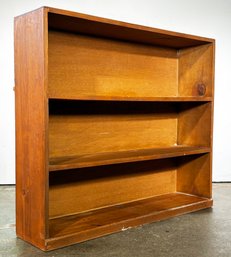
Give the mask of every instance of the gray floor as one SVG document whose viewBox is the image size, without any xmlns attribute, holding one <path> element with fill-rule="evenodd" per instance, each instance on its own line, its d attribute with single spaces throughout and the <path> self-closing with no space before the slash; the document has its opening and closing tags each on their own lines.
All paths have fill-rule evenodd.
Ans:
<svg viewBox="0 0 231 257">
<path fill-rule="evenodd" d="M 213 208 L 159 222 L 142 226 L 108 236 L 75 245 L 61 249 L 45 253 L 15 237 L 15 209 L 14 205 L 15 201 L 15 190 L 14 186 L 0 186 L 0 257 L 16 257 L 20 256 L 27 257 L 54 256 L 52 257 L 63 256 L 86 256 L 90 257 L 94 256 L 98 256 L 102 257 L 107 256 L 145 257 L 150 256 L 155 257 L 208 257 L 231 257 L 231 184 L 213 184 L 214 200 L 214 206 Z"/>
</svg>

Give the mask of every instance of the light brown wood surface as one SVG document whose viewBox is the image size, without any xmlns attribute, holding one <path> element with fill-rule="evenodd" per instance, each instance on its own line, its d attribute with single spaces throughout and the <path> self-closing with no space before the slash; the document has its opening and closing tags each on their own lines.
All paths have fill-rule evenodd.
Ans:
<svg viewBox="0 0 231 257">
<path fill-rule="evenodd" d="M 199 154 L 204 153 L 210 152 L 210 147 L 194 146 L 180 145 L 176 145 L 171 147 L 154 148 L 130 150 L 126 151 L 106 152 L 102 153 L 90 154 L 71 156 L 66 156 L 50 158 L 49 163 L 49 170 L 54 171 L 70 169 L 88 167 L 92 167 L 96 166 L 113 164 L 120 163 L 136 162 L 140 161 L 160 159 L 182 156 Z"/>
<path fill-rule="evenodd" d="M 66 31 L 83 34 L 91 35 L 99 37 L 119 39 L 124 41 L 142 43 L 167 47 L 178 49 L 202 45 L 215 42 L 214 39 L 202 37 L 181 33 L 174 32 L 155 28 L 138 25 L 94 16 L 59 9 L 55 8 L 45 7 L 46 11 L 48 12 L 49 22 L 49 27 L 50 29 Z"/>
<path fill-rule="evenodd" d="M 15 104 L 16 108 L 16 232 L 17 236 L 33 244 L 42 249 L 45 249 L 45 240 L 48 236 L 48 212 L 47 208 L 48 200 L 48 156 L 47 119 L 48 109 L 45 89 L 47 81 L 46 62 L 45 56 L 46 50 L 46 32 L 45 25 L 47 21 L 42 8 L 25 16 L 21 16 L 15 19 L 15 92 L 16 100 Z"/>
<path fill-rule="evenodd" d="M 92 212 L 88 212 L 81 214 L 64 217 L 50 220 L 50 233 L 52 237 L 46 241 L 48 250 L 54 249 L 58 247 L 80 242 L 104 235 L 109 234 L 113 232 L 122 231 L 132 227 L 151 222 L 165 219 L 193 211 L 207 208 L 212 206 L 212 200 L 191 195 L 178 193 L 173 193 L 146 199 L 121 205 L 117 205 Z"/>
<path fill-rule="evenodd" d="M 208 97 L 212 95 L 213 89 L 213 74 L 214 70 L 213 63 L 214 58 L 213 57 L 214 52 L 213 51 L 213 44 L 207 44 L 202 46 L 183 49 L 178 51 L 179 57 L 179 73 L 178 77 L 179 81 L 178 80 L 179 86 L 179 96 L 206 96 Z M 200 94 L 198 87 L 201 83 L 205 86 L 205 90 L 204 94 Z"/>
<path fill-rule="evenodd" d="M 73 97 L 73 99 L 69 95 L 70 99 L 67 99 L 61 97 L 63 96 L 50 96 L 49 99 L 69 100 L 71 99 L 74 100 L 90 100 L 109 101 L 120 101 L 118 102 L 125 101 L 145 102 L 210 102 L 214 99 L 212 97 L 208 97 L 196 96 L 197 97 L 190 96 L 186 97 L 178 96 L 163 97 L 159 96 L 155 97 L 151 97 L 147 96 L 143 97 L 136 96 L 138 97 L 122 96 L 104 96 L 100 95 L 96 96 L 91 96 L 85 95 L 87 96 L 80 95 L 82 96 L 77 96 Z"/>
<path fill-rule="evenodd" d="M 177 96 L 177 71 L 178 63 L 176 50 L 152 47 L 146 45 L 132 44 L 120 41 L 106 40 L 102 38 L 98 38 L 80 35 L 50 31 L 49 36 L 49 97 L 54 98 L 74 99 L 81 96 L 86 97 L 93 96 L 122 97 L 126 96 L 131 97 Z"/>
<path fill-rule="evenodd" d="M 49 121 L 49 154 L 50 158 L 54 158 L 101 153 L 109 152 L 124 151 L 152 148 L 154 147 L 173 146 L 177 141 L 177 113 L 173 111 L 175 106 L 159 104 L 142 104 L 138 105 L 135 103 L 93 103 L 85 103 L 79 106 L 78 104 L 68 106 L 68 103 L 64 104 L 59 107 L 64 112 L 51 114 Z"/>
<path fill-rule="evenodd" d="M 183 158 L 179 160 L 179 165 L 177 171 L 177 191 L 191 194 L 209 198 L 212 198 L 212 187 L 211 164 L 211 154 L 204 154 L 206 155 L 196 156 L 188 156 Z"/>
<path fill-rule="evenodd" d="M 215 40 L 131 24 L 48 7 L 45 7 L 15 18 L 16 148 L 16 230 L 17 236 L 43 250 L 50 250 L 80 242 L 146 223 L 160 220 L 212 206 L 212 142 L 214 94 L 214 72 Z"/>
<path fill-rule="evenodd" d="M 60 216 L 82 212 L 107 206 L 113 205 L 162 194 L 171 193 L 176 191 L 176 169 L 173 160 L 153 161 L 137 163 L 122 164 L 82 169 L 78 170 L 58 172 L 50 174 L 50 183 L 49 200 L 50 198 L 49 213 L 50 217 Z"/>
<path fill-rule="evenodd" d="M 199 145 L 204 146 L 211 147 L 211 135 L 212 113 L 212 107 L 211 103 L 203 103 L 201 104 L 184 104 L 179 114 L 178 123 L 178 144 L 195 145 Z"/>
</svg>

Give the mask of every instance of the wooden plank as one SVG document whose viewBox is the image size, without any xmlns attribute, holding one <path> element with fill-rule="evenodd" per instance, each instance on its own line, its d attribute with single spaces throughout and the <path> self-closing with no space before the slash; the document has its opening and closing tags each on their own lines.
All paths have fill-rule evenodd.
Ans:
<svg viewBox="0 0 231 257">
<path fill-rule="evenodd" d="M 164 147 L 173 146 L 177 141 L 177 113 L 176 108 L 170 104 L 152 103 L 140 103 L 138 106 L 136 103 L 128 102 L 74 102 L 76 101 L 68 102 L 54 102 L 50 103 L 49 134 L 49 158 L 57 158 L 65 156 L 78 156 L 90 154 L 133 150 L 157 147 Z"/>
<path fill-rule="evenodd" d="M 201 96 L 206 97 L 210 96 L 212 100 L 210 103 L 199 105 L 192 109 L 188 103 L 179 114 L 178 127 L 178 143 L 192 145 L 200 143 L 202 145 L 210 147 L 211 151 L 210 153 L 202 156 L 193 157 L 191 156 L 185 157 L 179 160 L 179 166 L 177 172 L 177 190 L 188 193 L 211 198 L 212 194 L 212 141 L 213 135 L 212 131 L 213 123 L 213 108 L 214 86 L 214 55 L 215 47 L 214 43 L 203 46 L 179 50 L 179 95 L 184 96 Z"/>
<path fill-rule="evenodd" d="M 214 69 L 213 71 L 214 59 L 214 46 L 212 43 L 206 45 L 184 49 L 179 50 L 179 95 L 184 97 L 191 96 L 196 97 L 198 96 L 209 97 L 213 96 L 213 75 Z"/>
<path fill-rule="evenodd" d="M 171 49 L 157 48 L 145 45 L 136 44 L 132 44 L 125 42 L 73 34 L 54 31 L 49 31 L 49 89 L 48 93 L 50 98 L 73 98 L 94 96 L 113 97 L 135 97 L 177 96 L 177 85 L 178 77 L 177 70 L 178 66 L 177 51 Z"/>
<path fill-rule="evenodd" d="M 191 195 L 179 193 L 173 193 L 147 199 L 101 209 L 93 212 L 88 212 L 71 216 L 67 216 L 50 220 L 50 239 L 46 240 L 47 246 L 47 250 L 49 250 L 78 242 L 84 241 L 104 235 L 120 231 L 125 229 L 143 224 L 161 220 L 185 213 L 210 207 L 212 204 L 212 200 Z"/>
<path fill-rule="evenodd" d="M 81 33 L 108 38 L 119 39 L 125 41 L 129 41 L 148 44 L 155 45 L 170 47 L 177 49 L 201 45 L 208 43 L 214 42 L 213 39 L 180 33 L 148 27 L 109 19 L 102 18 L 94 16 L 68 11 L 47 7 L 49 14 L 49 28 L 77 33 Z"/>
<path fill-rule="evenodd" d="M 211 118 L 212 120 L 211 111 L 211 102 L 209 103 L 203 103 L 199 104 L 193 103 L 186 103 L 182 104 L 181 110 L 178 117 L 178 144 L 195 145 L 199 145 L 209 147 L 211 146 Z"/>
<path fill-rule="evenodd" d="M 53 95 L 48 98 L 52 99 L 56 99 L 63 100 L 63 99 L 68 100 L 77 100 L 102 101 L 123 101 L 152 102 L 209 102 L 213 100 L 212 97 L 201 97 L 203 96 L 197 97 L 193 97 L 189 96 L 185 97 L 178 96 L 170 97 L 160 97 L 162 96 L 156 97 L 144 97 L 136 96 L 138 97 L 122 96 L 107 96 L 97 95 L 99 96 L 91 95 L 80 95 L 76 96 L 69 95 L 64 97 L 60 95 Z"/>
<path fill-rule="evenodd" d="M 211 173 L 211 153 L 208 153 L 208 154 L 196 156 L 187 156 L 178 160 L 177 177 L 177 191 L 184 192 L 190 194 L 194 194 L 202 197 L 206 197 L 211 198 L 212 196 L 212 191 L 211 180 L 212 182 Z"/>
<path fill-rule="evenodd" d="M 15 19 L 15 74 L 16 116 L 16 232 L 17 236 L 44 250 L 44 239 L 48 237 L 48 225 L 47 221 L 48 217 L 47 208 L 48 174 L 47 129 L 47 115 L 48 111 L 47 106 L 46 90 L 47 84 L 47 58 L 47 16 L 43 9 L 28 14 Z"/>
<path fill-rule="evenodd" d="M 49 213 L 50 217 L 54 217 L 72 214 L 95 209 L 145 198 L 157 195 L 175 192 L 176 190 L 176 166 L 174 160 L 170 159 L 164 160 L 147 161 L 145 162 L 120 164 L 79 169 L 77 170 L 61 171 L 50 173 L 49 207 Z"/>
<path fill-rule="evenodd" d="M 215 41 L 213 44 L 212 60 L 212 64 L 211 83 L 211 93 L 212 97 L 210 115 L 211 115 L 210 124 L 210 135 L 211 139 L 210 144 L 211 151 L 210 156 L 210 167 L 208 175 L 209 179 L 209 184 L 207 188 L 209 193 L 208 195 L 212 198 L 212 186 L 213 178 L 212 174 L 213 166 L 213 136 L 214 118 L 214 92 L 215 74 Z"/>
<path fill-rule="evenodd" d="M 181 156 L 198 154 L 211 152 L 209 147 L 194 146 L 180 145 L 175 146 L 162 148 L 140 149 L 124 151 L 89 154 L 77 156 L 64 156 L 56 158 L 50 158 L 49 165 L 49 170 L 53 171 L 78 168 L 98 166 L 101 165 L 106 165 L 120 163 L 134 162 L 148 160 L 160 159 Z"/>
</svg>

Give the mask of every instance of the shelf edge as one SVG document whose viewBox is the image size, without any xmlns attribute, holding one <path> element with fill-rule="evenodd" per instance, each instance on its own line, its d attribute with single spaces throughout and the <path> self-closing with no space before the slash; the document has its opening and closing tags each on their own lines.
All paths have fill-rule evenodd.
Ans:
<svg viewBox="0 0 231 257">
<path fill-rule="evenodd" d="M 69 101 L 67 100 L 74 101 L 125 101 L 144 102 L 211 102 L 213 101 L 213 97 L 165 97 L 145 97 L 141 98 L 137 97 L 126 97 L 114 96 L 110 97 L 104 96 L 90 96 L 70 97 L 61 97 L 48 95 L 49 100 L 64 100 Z"/>
<path fill-rule="evenodd" d="M 123 158 L 113 159 L 91 162 L 87 162 L 80 164 L 76 163 L 72 164 L 74 165 L 68 164 L 49 165 L 49 171 L 52 172 L 62 170 L 67 170 L 81 168 L 110 165 L 117 164 L 127 163 L 136 162 L 156 160 L 161 159 L 178 157 L 192 155 L 209 153 L 212 150 L 208 147 L 202 147 L 204 148 L 200 148 L 192 150 L 178 151 L 180 152 L 164 153 L 160 155 L 162 156 L 158 156 L 158 154 L 154 155 L 144 156 L 133 158 L 127 157 Z"/>
</svg>

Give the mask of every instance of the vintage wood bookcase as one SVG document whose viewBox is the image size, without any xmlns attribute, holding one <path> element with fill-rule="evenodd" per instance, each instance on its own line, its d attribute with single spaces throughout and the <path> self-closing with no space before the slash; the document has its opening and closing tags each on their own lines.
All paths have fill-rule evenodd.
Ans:
<svg viewBox="0 0 231 257">
<path fill-rule="evenodd" d="M 214 76 L 214 54 L 215 40 L 157 29 L 46 7 L 36 10 L 15 18 L 16 146 L 16 212 L 17 236 L 43 250 L 50 250 L 87 240 L 143 224 L 210 207 L 212 206 L 212 187 L 211 178 Z"/>
</svg>

